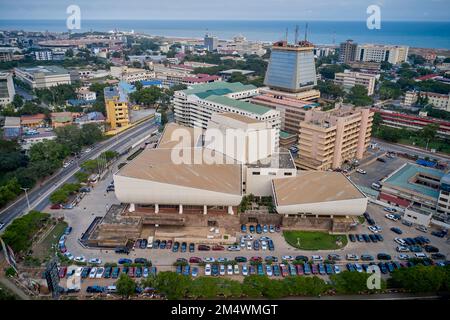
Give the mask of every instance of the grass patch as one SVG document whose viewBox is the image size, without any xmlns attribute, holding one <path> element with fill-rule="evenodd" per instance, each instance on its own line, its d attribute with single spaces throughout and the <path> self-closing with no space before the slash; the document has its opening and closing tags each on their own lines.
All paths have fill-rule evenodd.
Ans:
<svg viewBox="0 0 450 320">
<path fill-rule="evenodd" d="M 365 221 L 365 220 L 364 216 L 359 216 L 357 217 L 358 219 L 359 224 L 363 224 Z"/>
<path fill-rule="evenodd" d="M 325 232 L 311 231 L 283 231 L 283 235 L 287 243 L 294 247 L 305 250 L 330 250 L 344 248 L 347 244 L 347 237 L 344 235 L 332 235 Z M 341 242 L 338 244 L 338 240 Z"/>
<path fill-rule="evenodd" d="M 37 244 L 33 249 L 33 257 L 38 259 L 41 261 L 45 261 L 52 256 L 54 256 L 54 247 L 57 245 L 60 238 L 64 233 L 65 228 L 69 225 L 65 221 L 58 221 L 52 231 L 43 239 L 41 243 Z"/>
</svg>

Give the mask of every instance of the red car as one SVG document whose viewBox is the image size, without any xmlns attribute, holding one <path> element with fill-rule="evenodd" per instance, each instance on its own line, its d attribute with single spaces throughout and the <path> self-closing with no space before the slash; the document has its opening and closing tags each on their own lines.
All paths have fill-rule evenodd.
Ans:
<svg viewBox="0 0 450 320">
<path fill-rule="evenodd" d="M 66 274 L 67 270 L 67 267 L 60 267 L 59 270 L 59 276 L 60 278 L 64 278 Z"/>
<path fill-rule="evenodd" d="M 298 275 L 302 275 L 304 274 L 304 270 L 302 265 L 298 264 L 297 266 L 296 264 L 297 273 Z"/>
<path fill-rule="evenodd" d="M 289 276 L 289 273 L 288 266 L 283 264 L 280 264 L 280 268 L 281 274 L 283 277 Z"/>
<path fill-rule="evenodd" d="M 135 272 L 135 268 L 134 267 L 130 267 L 128 271 L 128 275 L 131 277 L 134 277 Z"/>
<path fill-rule="evenodd" d="M 261 262 L 263 261 L 262 257 L 256 256 L 253 257 L 252 256 L 250 260 L 256 262 Z"/>
<path fill-rule="evenodd" d="M 311 264 L 311 270 L 312 274 L 318 274 L 319 272 L 318 273 L 318 268 L 316 264 Z"/>
<path fill-rule="evenodd" d="M 212 248 L 210 246 L 206 245 L 198 245 L 198 250 L 201 251 L 208 251 Z"/>
<path fill-rule="evenodd" d="M 54 204 L 50 206 L 50 209 L 61 209 L 62 208 L 61 204 Z"/>
<path fill-rule="evenodd" d="M 60 248 L 60 252 L 62 253 L 65 253 L 67 250 L 65 246 L 63 246 Z"/>
<path fill-rule="evenodd" d="M 202 259 L 198 257 L 192 257 L 189 259 L 189 263 L 201 263 L 202 261 Z"/>
<path fill-rule="evenodd" d="M 167 249 L 171 249 L 172 247 L 173 241 L 172 240 L 168 240 L 166 246 Z"/>
<path fill-rule="evenodd" d="M 213 251 L 221 251 L 226 249 L 222 246 L 220 245 L 214 245 L 212 248 Z"/>
</svg>

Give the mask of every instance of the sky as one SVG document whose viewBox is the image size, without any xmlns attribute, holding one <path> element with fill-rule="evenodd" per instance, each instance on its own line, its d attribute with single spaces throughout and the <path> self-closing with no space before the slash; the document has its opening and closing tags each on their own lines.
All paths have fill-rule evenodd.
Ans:
<svg viewBox="0 0 450 320">
<path fill-rule="evenodd" d="M 450 0 L 0 0 L 0 20 L 17 19 L 44 19 L 65 20 L 68 15 L 65 11 L 69 5 L 79 5 L 82 19 L 164 20 L 308 20 L 364 21 L 368 15 L 366 11 L 367 7 L 374 4 L 380 6 L 382 19 L 386 21 L 450 21 Z"/>
</svg>

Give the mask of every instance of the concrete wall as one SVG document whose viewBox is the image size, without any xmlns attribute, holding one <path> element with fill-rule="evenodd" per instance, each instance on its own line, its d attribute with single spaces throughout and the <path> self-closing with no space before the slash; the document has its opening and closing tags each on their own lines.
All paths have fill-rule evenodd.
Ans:
<svg viewBox="0 0 450 320">
<path fill-rule="evenodd" d="M 366 198 L 362 198 L 360 199 L 345 200 L 337 201 L 333 201 L 318 203 L 312 203 L 292 205 L 280 206 L 280 205 L 276 207 L 278 213 L 283 214 L 299 214 L 304 213 L 322 215 L 344 215 L 342 216 L 362 215 L 366 211 L 368 199 Z"/>
<path fill-rule="evenodd" d="M 114 174 L 115 192 L 118 199 L 124 203 L 147 204 L 155 204 L 176 205 L 180 204 L 187 205 L 200 205 L 223 206 L 237 206 L 241 203 L 242 195 L 222 193 L 162 183 L 147 180 L 125 177 Z"/>
</svg>

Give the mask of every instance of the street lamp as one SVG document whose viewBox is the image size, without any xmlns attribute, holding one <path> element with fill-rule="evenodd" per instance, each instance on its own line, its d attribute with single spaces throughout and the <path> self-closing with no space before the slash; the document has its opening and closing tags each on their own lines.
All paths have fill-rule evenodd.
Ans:
<svg viewBox="0 0 450 320">
<path fill-rule="evenodd" d="M 29 188 L 23 188 L 21 187 L 22 190 L 24 190 L 26 197 L 28 208 L 28 210 L 31 210 L 31 207 L 29 201 L 27 190 L 29 190 Z"/>
</svg>

